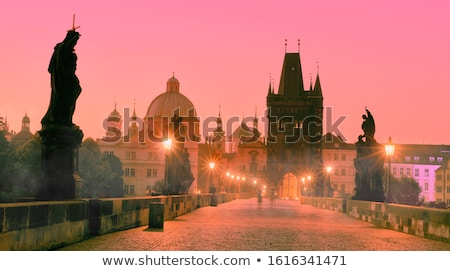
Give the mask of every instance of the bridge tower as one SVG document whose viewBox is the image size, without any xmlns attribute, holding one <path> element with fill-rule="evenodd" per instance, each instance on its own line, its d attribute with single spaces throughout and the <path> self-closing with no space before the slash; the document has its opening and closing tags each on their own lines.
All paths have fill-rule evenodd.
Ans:
<svg viewBox="0 0 450 271">
<path fill-rule="evenodd" d="M 300 58 L 300 52 L 294 53 L 285 52 L 284 60 L 278 90 L 275 94 L 273 83 L 270 83 L 266 100 L 268 124 L 267 147 L 267 175 L 270 185 L 276 188 L 279 196 L 285 198 L 297 198 L 301 195 L 321 196 L 323 192 L 324 171 L 322 157 L 322 134 L 323 96 L 318 72 L 313 86 L 312 78 L 308 90 L 304 89 L 302 70 Z"/>
</svg>

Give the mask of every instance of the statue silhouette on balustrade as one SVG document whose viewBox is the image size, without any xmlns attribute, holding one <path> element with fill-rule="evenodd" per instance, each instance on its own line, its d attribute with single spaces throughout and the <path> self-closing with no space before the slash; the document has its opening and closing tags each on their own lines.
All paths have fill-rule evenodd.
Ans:
<svg viewBox="0 0 450 271">
<path fill-rule="evenodd" d="M 48 71 L 51 75 L 51 95 L 48 109 L 41 121 L 43 128 L 50 126 L 58 126 L 69 127 L 73 126 L 72 119 L 75 109 L 76 101 L 82 91 L 79 80 L 75 74 L 76 68 L 77 56 L 74 51 L 74 48 L 81 35 L 74 29 L 68 31 L 63 41 L 59 43 L 54 47 L 54 51 L 49 64 Z"/>
</svg>

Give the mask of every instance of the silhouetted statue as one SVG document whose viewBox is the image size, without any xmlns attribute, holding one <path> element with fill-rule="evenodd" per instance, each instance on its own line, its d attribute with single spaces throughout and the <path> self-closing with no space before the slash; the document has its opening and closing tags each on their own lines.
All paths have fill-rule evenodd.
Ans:
<svg viewBox="0 0 450 271">
<path fill-rule="evenodd" d="M 363 115 L 363 122 L 361 126 L 365 134 L 358 136 L 358 140 L 355 144 L 356 148 L 356 158 L 354 159 L 354 163 L 356 171 L 355 178 L 355 195 L 351 198 L 358 200 L 383 201 L 384 197 L 382 178 L 383 174 L 383 147 L 377 143 L 374 137 L 375 131 L 375 124 L 373 115 L 365 108 L 367 115 Z"/>
<path fill-rule="evenodd" d="M 81 88 L 77 76 L 75 75 L 77 56 L 74 52 L 74 48 L 80 36 L 80 34 L 73 29 L 68 31 L 65 39 L 54 47 L 54 52 L 51 58 L 48 70 L 51 75 L 51 95 L 49 107 L 47 112 L 41 121 L 43 128 L 49 125 L 64 126 L 73 126 L 72 118 L 75 108 L 76 101 L 81 92 Z"/>
<path fill-rule="evenodd" d="M 366 109 L 365 108 L 367 115 L 363 115 L 362 117 L 363 119 L 362 128 L 364 132 L 363 137 L 367 138 L 366 139 L 366 143 L 374 143 L 375 141 L 374 137 L 375 131 L 375 122 L 373 117 L 370 111 Z"/>
</svg>

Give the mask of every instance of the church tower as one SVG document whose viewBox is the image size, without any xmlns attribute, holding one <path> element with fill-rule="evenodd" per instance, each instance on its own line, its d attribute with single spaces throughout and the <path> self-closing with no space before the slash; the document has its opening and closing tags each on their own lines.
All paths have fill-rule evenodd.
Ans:
<svg viewBox="0 0 450 271">
<path fill-rule="evenodd" d="M 272 187 L 276 187 L 279 197 L 284 198 L 295 199 L 303 195 L 320 196 L 323 192 L 324 169 L 323 169 L 321 140 L 322 134 L 323 97 L 318 73 L 313 88 L 305 90 L 303 82 L 303 77 L 300 57 L 300 53 L 290 53 L 286 52 L 284 58 L 278 91 L 276 94 L 272 85 L 270 83 L 266 101 L 267 109 L 267 117 L 269 122 L 267 140 L 267 175 Z"/>
</svg>

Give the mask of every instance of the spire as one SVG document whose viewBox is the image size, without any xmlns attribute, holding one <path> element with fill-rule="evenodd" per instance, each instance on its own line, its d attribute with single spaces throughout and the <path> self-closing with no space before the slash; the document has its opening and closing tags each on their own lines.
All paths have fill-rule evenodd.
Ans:
<svg viewBox="0 0 450 271">
<path fill-rule="evenodd" d="M 272 94 L 273 94 L 272 83 L 271 73 L 269 73 L 269 83 L 268 94 L 267 94 L 268 96 Z"/>
<path fill-rule="evenodd" d="M 278 91 L 278 95 L 294 97 L 304 95 L 304 87 L 303 82 L 302 69 L 300 59 L 300 53 L 286 53 L 284 59 L 280 80 L 279 90 Z"/>
<path fill-rule="evenodd" d="M 136 103 L 134 98 L 134 105 L 133 110 L 132 121 L 136 122 L 137 118 L 137 116 L 135 110 L 135 103 Z"/>
<path fill-rule="evenodd" d="M 320 82 L 319 73 L 317 73 L 317 74 L 314 86 L 314 95 L 317 96 L 322 96 L 322 91 Z"/>
<path fill-rule="evenodd" d="M 223 133 L 223 128 L 221 116 L 221 106 L 219 103 L 219 112 L 218 117 L 216 121 L 217 127 L 215 131 L 214 132 L 215 134 L 219 133 Z"/>
</svg>

